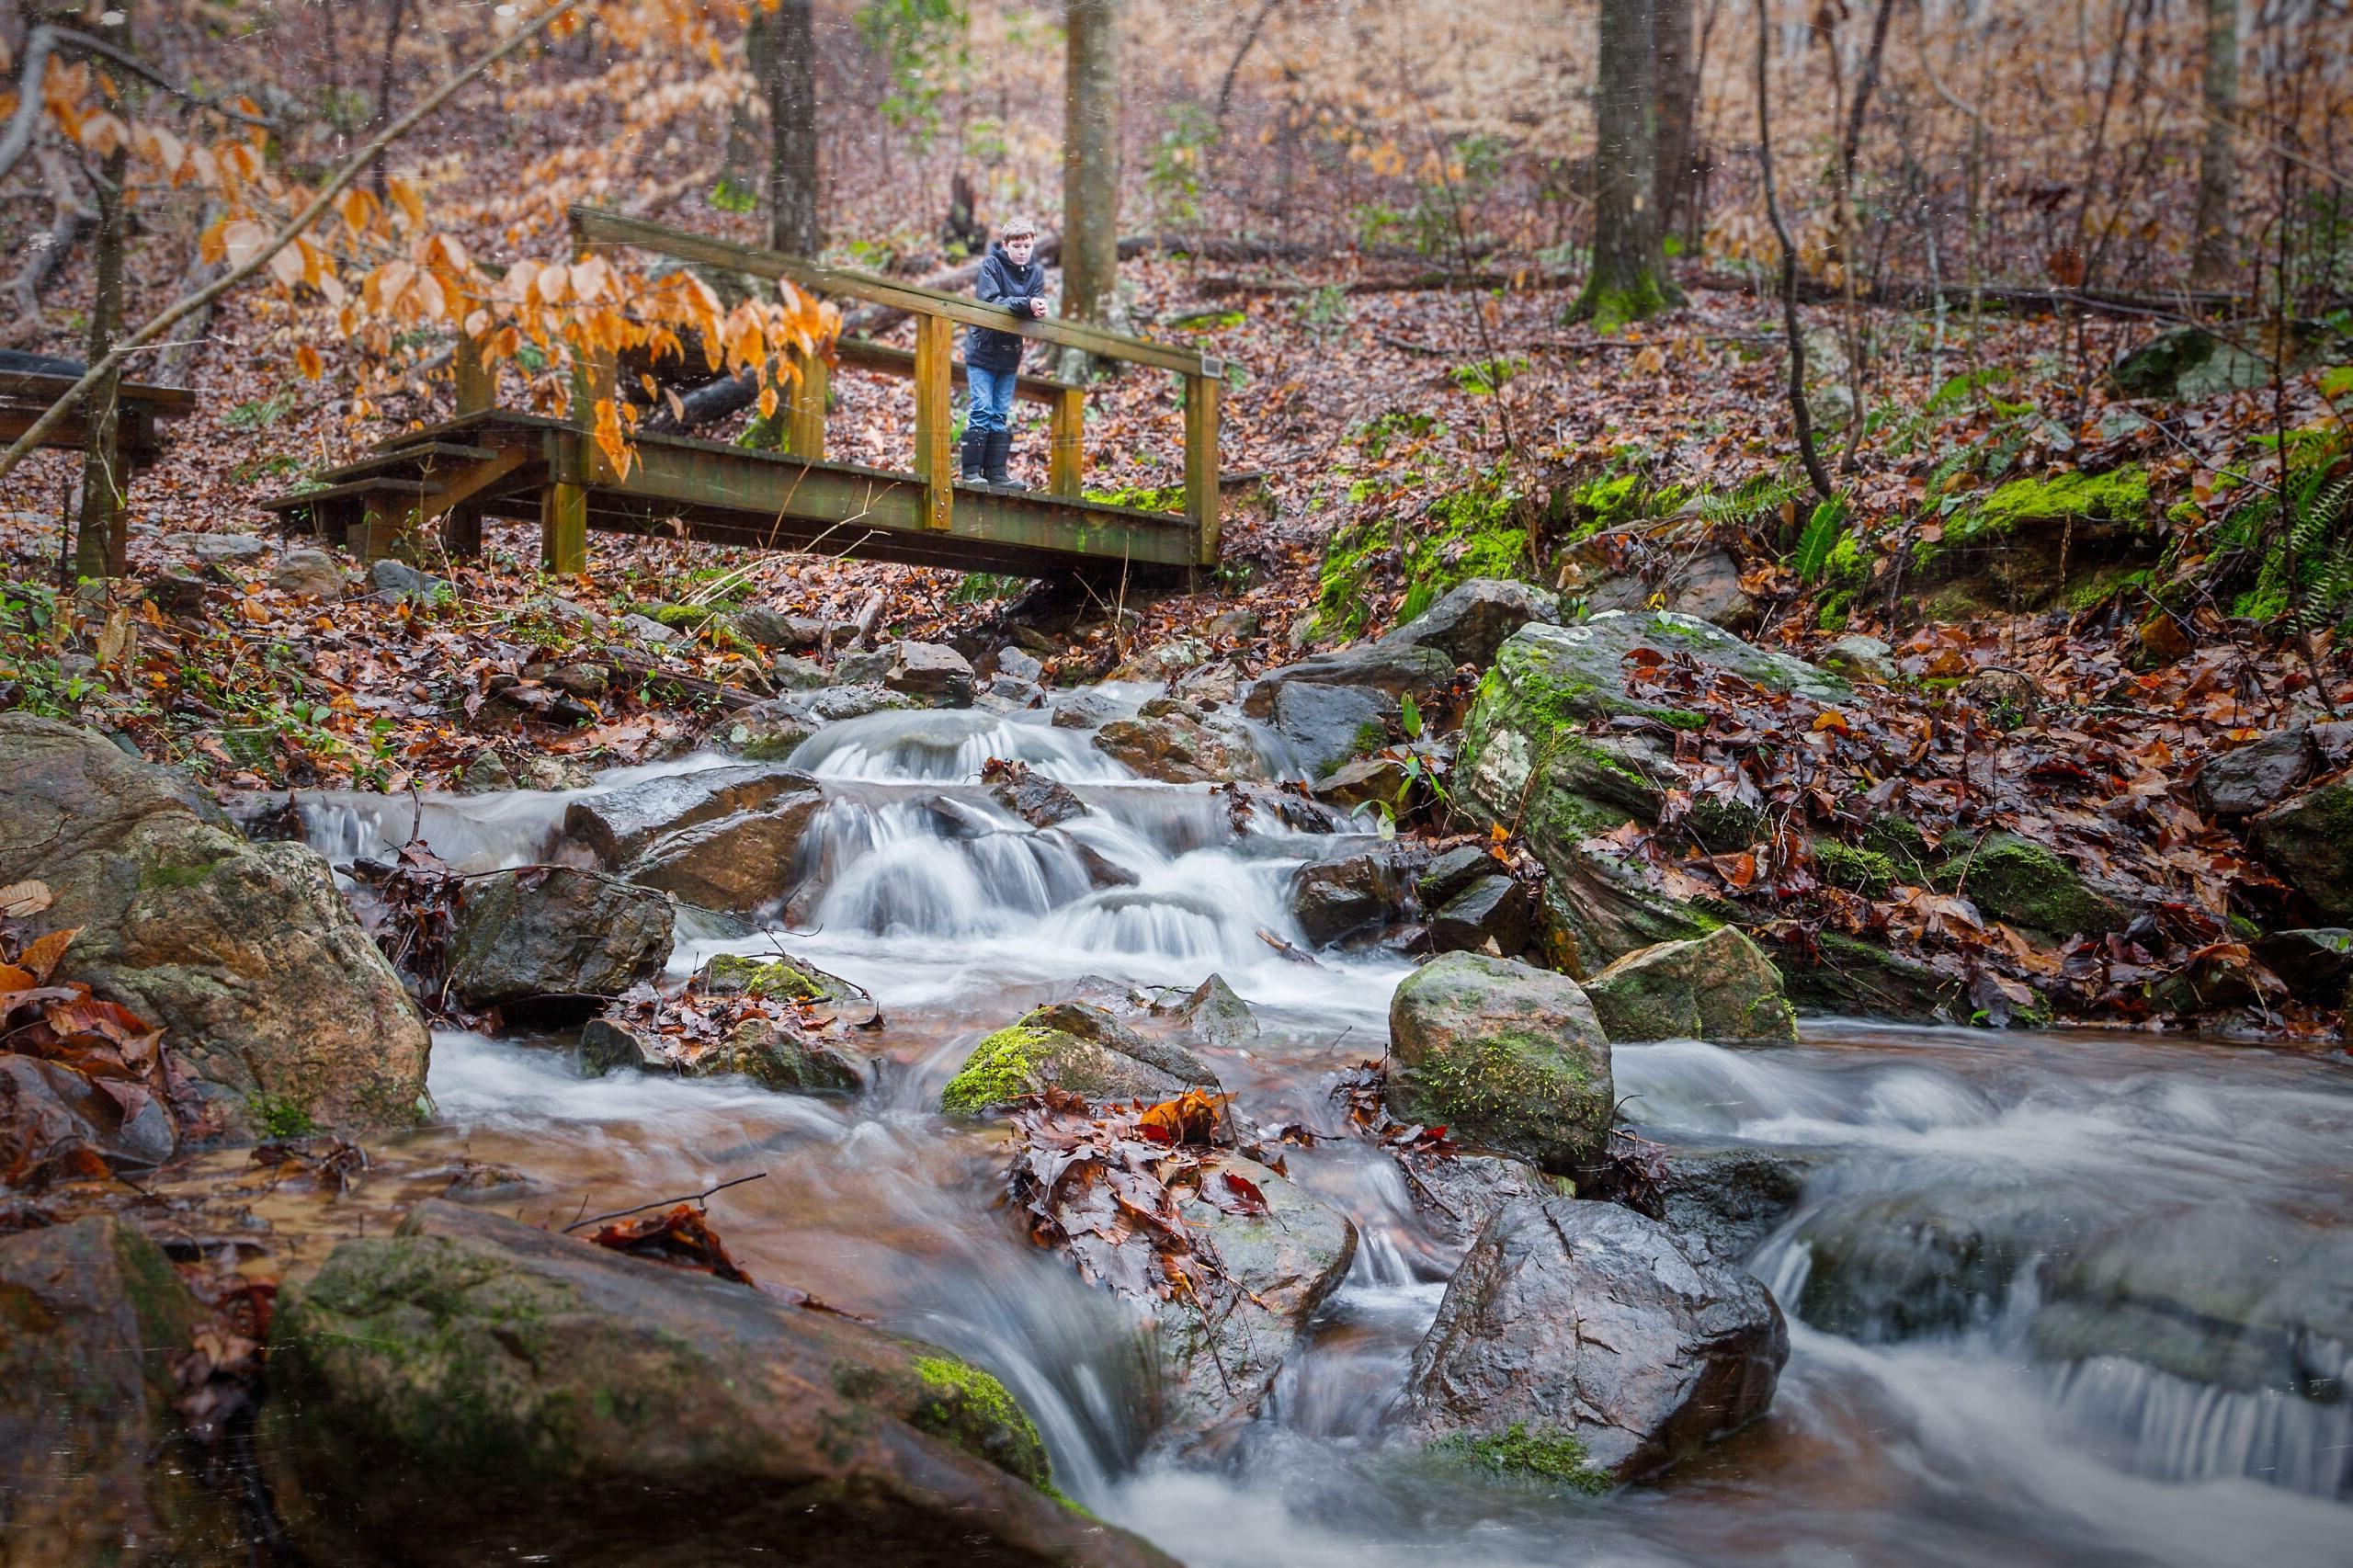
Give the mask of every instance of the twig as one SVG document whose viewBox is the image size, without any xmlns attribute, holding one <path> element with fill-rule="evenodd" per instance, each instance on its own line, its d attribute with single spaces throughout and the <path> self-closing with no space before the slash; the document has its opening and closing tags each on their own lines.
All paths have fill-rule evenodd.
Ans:
<svg viewBox="0 0 2353 1568">
<path fill-rule="evenodd" d="M 646 1211 L 650 1210 L 688 1202 L 705 1205 L 710 1197 L 728 1188 L 766 1178 L 769 1173 L 763 1171 L 721 1183 L 699 1193 L 657 1200 L 622 1210 L 601 1214 L 576 1221 L 560 1233 L 566 1234 L 580 1228 Z"/>
</svg>

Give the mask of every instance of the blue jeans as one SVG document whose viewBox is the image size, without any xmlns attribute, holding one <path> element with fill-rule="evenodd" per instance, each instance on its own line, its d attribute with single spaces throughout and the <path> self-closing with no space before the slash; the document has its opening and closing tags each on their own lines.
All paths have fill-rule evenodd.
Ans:
<svg viewBox="0 0 2353 1568">
<path fill-rule="evenodd" d="M 994 433 L 1008 430 L 1017 376 L 1017 370 L 994 371 L 968 366 L 967 372 L 970 397 L 967 429 Z"/>
</svg>

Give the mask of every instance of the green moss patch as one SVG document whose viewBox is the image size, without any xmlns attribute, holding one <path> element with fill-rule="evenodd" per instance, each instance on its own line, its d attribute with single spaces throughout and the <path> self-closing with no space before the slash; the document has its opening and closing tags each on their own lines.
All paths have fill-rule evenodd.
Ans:
<svg viewBox="0 0 2353 1568">
<path fill-rule="evenodd" d="M 1614 1483 L 1608 1473 L 1590 1465 L 1587 1447 L 1571 1433 L 1540 1427 L 1531 1432 L 1524 1422 L 1514 1422 L 1505 1432 L 1478 1437 L 1457 1433 L 1429 1444 L 1429 1453 L 1498 1475 L 1542 1481 L 1596 1495 L 1610 1491 Z"/>
<path fill-rule="evenodd" d="M 2145 523 L 2150 514 L 2149 481 L 2145 470 L 2128 467 L 2099 475 L 2077 472 L 2022 478 L 2001 485 L 1959 518 L 1946 534 L 1949 540 L 1962 541 L 1986 535 L 2004 535 L 2032 524 L 2085 519 L 2135 524 Z"/>
<path fill-rule="evenodd" d="M 1015 1024 L 985 1038 L 942 1090 L 941 1108 L 944 1113 L 978 1115 L 995 1106 L 1036 1091 L 1041 1082 L 1039 1065 L 1040 1058 L 1051 1056 L 1065 1037 L 1054 1030 Z"/>
<path fill-rule="evenodd" d="M 915 1358 L 912 1368 L 926 1386 L 926 1396 L 908 1418 L 911 1426 L 940 1438 L 1068 1504 L 1053 1487 L 1047 1455 L 1033 1422 L 999 1380 L 972 1365 L 950 1357 L 936 1355 Z"/>
</svg>

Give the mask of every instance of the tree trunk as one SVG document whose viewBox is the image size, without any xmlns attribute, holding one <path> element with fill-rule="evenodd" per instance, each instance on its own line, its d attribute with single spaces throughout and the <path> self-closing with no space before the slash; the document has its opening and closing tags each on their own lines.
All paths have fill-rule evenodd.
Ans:
<svg viewBox="0 0 2353 1568">
<path fill-rule="evenodd" d="M 1694 0 L 1654 0 L 1654 45 L 1657 108 L 1654 204 L 1661 233 L 1673 233 L 1695 187 L 1694 165 L 1697 154 L 1694 119 L 1699 85 L 1693 24 Z"/>
<path fill-rule="evenodd" d="M 2232 210 L 2236 181 L 2235 153 L 2233 140 L 2236 110 L 2240 40 L 2237 0 L 2204 0 L 2206 35 L 2202 96 L 2207 124 L 2200 165 L 2192 268 L 2192 288 L 2222 290 L 2230 286 L 2235 268 Z"/>
<path fill-rule="evenodd" d="M 119 370 L 108 373 L 90 389 L 84 401 L 87 428 L 79 522 L 74 552 L 74 571 L 83 578 L 119 577 L 127 570 L 127 517 L 119 445 Z M 122 267 L 125 233 L 123 187 L 127 177 L 128 150 L 120 147 L 107 156 L 95 179 L 99 217 L 96 243 L 97 274 L 86 350 L 87 361 L 95 366 L 108 356 L 120 332 L 123 309 Z M 127 50 L 132 45 L 128 19 L 112 30 L 108 40 Z M 131 112 L 117 95 L 108 94 L 108 107 L 128 124 Z"/>
<path fill-rule="evenodd" d="M 1118 74 L 1118 6 L 1115 0 L 1068 0 L 1066 24 L 1066 78 L 1063 239 L 1063 314 L 1083 321 L 1103 324 L 1113 302 L 1116 280 L 1120 132 L 1120 87 Z"/>
<path fill-rule="evenodd" d="M 1592 268 L 1572 316 L 1590 321 L 1602 333 L 1654 314 L 1675 301 L 1673 286 L 1665 272 L 1657 195 L 1654 0 L 1600 0 L 1597 91 L 1596 226 Z"/>
<path fill-rule="evenodd" d="M 769 247 L 794 256 L 813 257 L 822 246 L 814 73 L 813 0 L 782 0 L 773 12 L 755 7 L 746 33 L 747 58 L 767 102 L 769 120 L 769 145 L 765 193 L 769 208 Z"/>
</svg>

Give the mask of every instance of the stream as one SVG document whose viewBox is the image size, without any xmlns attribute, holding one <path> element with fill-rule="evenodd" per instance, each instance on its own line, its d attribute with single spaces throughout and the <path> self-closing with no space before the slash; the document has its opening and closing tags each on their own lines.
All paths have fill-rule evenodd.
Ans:
<svg viewBox="0 0 2353 1568">
<path fill-rule="evenodd" d="M 1256 1421 L 1180 1457 L 1155 1449 L 1137 1421 L 1151 1394 L 1129 1312 L 1027 1240 L 1001 1209 L 1001 1134 L 932 1114 L 941 1086 L 979 1038 L 1074 986 L 1188 990 L 1215 971 L 1253 1005 L 1264 1031 L 1248 1051 L 1204 1050 L 1252 1120 L 1342 1131 L 1333 1079 L 1383 1050 L 1389 994 L 1409 966 L 1392 954 L 1287 959 L 1260 932 L 1299 940 L 1283 896 L 1292 870 L 1363 840 L 1290 831 L 1261 810 L 1238 828 L 1222 794 L 1139 779 L 1043 713 L 887 712 L 826 728 L 793 756 L 829 797 L 800 846 L 801 892 L 755 936 L 682 919 L 674 977 L 718 952 L 788 952 L 870 989 L 886 1017 L 879 1085 L 854 1103 L 773 1094 L 739 1082 L 579 1076 L 568 1051 L 446 1030 L 436 1037 L 430 1085 L 439 1113 L 412 1152 L 511 1165 L 539 1183 L 520 1214 L 539 1223 L 768 1173 L 712 1200 L 712 1221 L 748 1271 L 947 1346 L 999 1374 L 1036 1418 L 1066 1493 L 1192 1564 L 1541 1563 L 2343 1564 L 2353 1561 L 2353 1346 L 2313 1325 L 2353 1321 L 2353 1076 L 2335 1059 L 2118 1033 L 2019 1034 L 1809 1020 L 1798 1050 L 1738 1052 L 1687 1041 L 1616 1047 L 1613 1068 L 1628 1115 L 1661 1140 L 1739 1141 L 1795 1152 L 1811 1171 L 1802 1202 L 1748 1260 L 1788 1312 L 1793 1350 L 1769 1416 L 1651 1484 L 1597 1500 L 1418 1466 L 1383 1446 L 1384 1417 L 1457 1256 L 1419 1224 L 1393 1164 L 1352 1139 L 1289 1151 L 1291 1176 L 1358 1225 L 1356 1261 Z M 574 794 L 426 797 L 419 821 L 437 853 L 467 870 L 540 859 Z M 389 853 L 409 832 L 408 801 L 328 794 L 304 801 L 305 832 L 336 863 Z M 1014 757 L 1073 787 L 1090 812 L 1046 834 L 1005 812 L 977 782 L 986 757 Z M 609 784 L 729 760 L 707 756 L 609 775 Z M 1134 885 L 1097 891 L 1090 855 L 1133 874 Z"/>
</svg>

